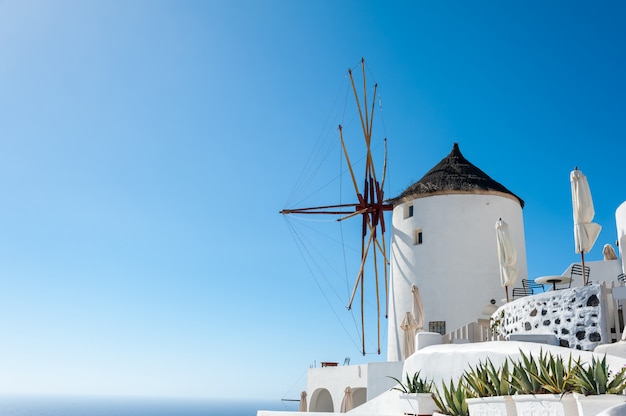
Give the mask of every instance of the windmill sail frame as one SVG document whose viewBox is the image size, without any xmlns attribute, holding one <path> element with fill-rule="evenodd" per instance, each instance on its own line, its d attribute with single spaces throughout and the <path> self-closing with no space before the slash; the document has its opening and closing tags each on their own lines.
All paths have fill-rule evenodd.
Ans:
<svg viewBox="0 0 626 416">
<path fill-rule="evenodd" d="M 363 187 L 359 189 L 357 178 L 352 165 L 344 138 L 342 125 L 337 126 L 343 154 L 349 170 L 351 179 L 358 202 L 349 204 L 335 204 L 312 207 L 289 209 L 281 210 L 280 214 L 326 214 L 343 215 L 337 221 L 343 221 L 360 215 L 362 219 L 361 232 L 361 262 L 347 308 L 351 309 L 356 293 L 360 287 L 361 333 L 361 344 L 363 356 L 365 352 L 365 289 L 364 284 L 366 263 L 371 252 L 373 259 L 373 270 L 376 293 L 377 323 L 377 353 L 381 352 L 380 330 L 381 326 L 380 321 L 381 313 L 379 285 L 380 281 L 378 255 L 382 256 L 383 274 L 385 289 L 385 317 L 387 317 L 389 280 L 388 268 L 389 262 L 387 253 L 385 236 L 386 230 L 384 213 L 393 209 L 393 205 L 386 202 L 384 198 L 384 187 L 387 165 L 386 161 L 387 155 L 386 142 L 385 138 L 385 153 L 382 177 L 380 182 L 377 177 L 371 149 L 375 104 L 378 85 L 374 85 L 374 98 L 368 103 L 367 90 L 367 80 L 365 66 L 365 60 L 361 58 L 361 68 L 363 76 L 363 92 L 362 99 L 359 95 L 351 68 L 348 72 L 359 116 L 366 152 Z"/>
</svg>

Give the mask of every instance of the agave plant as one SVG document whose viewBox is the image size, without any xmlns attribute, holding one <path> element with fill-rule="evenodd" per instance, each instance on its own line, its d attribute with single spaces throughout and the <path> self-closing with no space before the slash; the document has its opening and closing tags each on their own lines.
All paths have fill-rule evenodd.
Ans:
<svg viewBox="0 0 626 416">
<path fill-rule="evenodd" d="M 520 349 L 521 360 L 513 363 L 514 368 L 512 378 L 516 389 L 519 393 L 526 394 L 563 394 L 573 390 L 573 378 L 575 365 L 572 361 L 571 354 L 566 364 L 561 356 L 555 356 L 550 353 L 544 353 L 541 349 L 537 360 L 530 353 L 527 357 Z"/>
<path fill-rule="evenodd" d="M 420 377 L 421 371 L 417 371 L 419 372 L 414 373 L 412 379 L 407 372 L 406 377 L 406 383 L 404 383 L 398 379 L 390 376 L 388 377 L 396 381 L 400 386 L 392 388 L 392 390 L 400 391 L 407 394 L 414 393 L 431 393 L 433 385 L 432 381 L 428 381 Z"/>
<path fill-rule="evenodd" d="M 514 394 L 516 391 L 509 368 L 508 359 L 498 370 L 488 358 L 485 362 L 481 362 L 475 367 L 471 367 L 464 372 L 463 379 L 464 379 L 470 394 L 474 397 L 505 396 Z"/>
<path fill-rule="evenodd" d="M 572 379 L 573 373 L 572 356 L 570 355 L 566 365 L 562 357 L 560 356 L 554 356 L 550 353 L 548 354 L 543 354 L 540 350 L 539 362 L 539 374 L 535 376 L 542 385 L 542 386 L 548 393 L 557 394 L 562 394 L 573 390 Z"/>
<path fill-rule="evenodd" d="M 446 415 L 457 416 L 469 416 L 468 406 L 466 400 L 468 397 L 468 391 L 461 378 L 456 385 L 451 380 L 448 388 L 445 383 L 442 383 L 443 395 L 436 386 L 435 391 L 433 395 L 433 399 L 440 412 Z"/>
<path fill-rule="evenodd" d="M 490 363 L 491 368 L 490 371 L 490 376 L 495 389 L 494 389 L 497 395 L 512 395 L 517 393 L 513 380 L 512 373 L 509 369 L 509 363 L 507 359 L 497 373 L 493 370 L 493 364 Z"/>
<path fill-rule="evenodd" d="M 464 371 L 463 378 L 469 391 L 476 397 L 485 397 L 494 396 L 494 388 L 491 382 L 487 365 L 487 363 L 479 362 L 479 364 L 474 367 L 470 365 L 469 369 Z"/>
<path fill-rule="evenodd" d="M 618 373 L 613 376 L 611 375 L 606 362 L 606 354 L 602 360 L 597 360 L 594 356 L 591 363 L 587 366 L 578 362 L 575 368 L 572 382 L 575 391 L 585 395 L 616 394 L 622 394 L 626 388 L 626 368 L 622 368 Z"/>
<path fill-rule="evenodd" d="M 512 362 L 513 368 L 512 378 L 516 391 L 521 394 L 537 394 L 544 393 L 541 383 L 531 374 L 538 374 L 538 366 L 532 354 L 526 356 L 520 349 L 521 356 L 520 360 Z"/>
</svg>

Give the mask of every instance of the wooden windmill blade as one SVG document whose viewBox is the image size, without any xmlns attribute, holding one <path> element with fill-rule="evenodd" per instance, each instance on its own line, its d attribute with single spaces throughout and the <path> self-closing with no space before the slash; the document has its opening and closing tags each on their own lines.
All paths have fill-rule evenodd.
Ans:
<svg viewBox="0 0 626 416">
<path fill-rule="evenodd" d="M 392 210 L 392 204 L 385 203 L 383 189 L 386 173 L 386 138 L 385 142 L 385 158 L 383 169 L 382 184 L 377 180 L 376 171 L 374 166 L 371 146 L 372 140 L 375 100 L 377 93 L 377 83 L 374 87 L 374 98 L 371 102 L 371 109 L 368 101 L 365 62 L 361 59 L 361 67 L 363 74 L 363 102 L 359 97 L 352 71 L 348 70 L 349 77 L 358 111 L 366 152 L 363 185 L 359 190 L 358 181 L 349 155 L 348 148 L 344 139 L 343 127 L 339 125 L 338 129 L 343 155 L 349 171 L 357 202 L 348 204 L 332 204 L 314 207 L 289 209 L 282 210 L 281 214 L 327 214 L 342 215 L 337 221 L 342 221 L 361 215 L 361 255 L 360 264 L 348 305 L 350 311 L 358 289 L 360 289 L 361 323 L 361 344 L 363 356 L 365 352 L 365 275 L 366 265 L 370 259 L 373 264 L 373 273 L 375 289 L 377 317 L 377 329 L 378 355 L 381 351 L 380 342 L 380 318 L 381 312 L 379 283 L 379 254 L 383 262 L 385 290 L 385 317 L 387 317 L 388 279 L 388 260 L 385 245 L 385 227 L 384 212 Z"/>
<path fill-rule="evenodd" d="M 358 207 L 360 204 L 342 204 L 328 205 L 315 207 L 311 207 L 288 209 L 284 209 L 279 212 L 281 214 L 332 214 L 336 215 L 349 214 L 353 216 L 354 212 L 345 210 L 342 208 L 354 207 Z"/>
<path fill-rule="evenodd" d="M 378 341 L 378 351 L 380 355 L 380 302 L 377 248 L 380 244 L 377 239 L 377 231 L 379 224 L 381 228 L 381 234 L 384 240 L 384 211 L 392 208 L 383 204 L 383 193 L 380 184 L 377 180 L 371 149 L 371 143 L 373 128 L 375 101 L 378 85 L 374 84 L 374 98 L 371 103 L 371 111 L 368 110 L 365 63 L 362 58 L 361 63 L 363 75 L 363 106 L 361 106 L 351 70 L 349 73 L 360 118 L 367 152 L 364 185 L 364 197 L 365 203 L 369 209 L 363 216 L 362 235 L 362 255 L 361 268 L 357 277 L 357 281 L 355 285 L 360 283 L 362 296 L 361 301 L 362 320 L 363 322 L 364 267 L 371 242 L 374 241 L 373 252 L 373 259 L 377 309 Z M 383 249 L 385 276 L 387 276 L 386 253 Z M 369 232 L 369 238 L 365 249 L 363 243 Z M 384 170 L 386 173 L 386 154 L 385 156 Z M 362 341 L 364 348 L 364 333 Z M 387 289 L 385 296 L 387 300 Z M 387 288 L 387 280 L 385 282 Z"/>
</svg>

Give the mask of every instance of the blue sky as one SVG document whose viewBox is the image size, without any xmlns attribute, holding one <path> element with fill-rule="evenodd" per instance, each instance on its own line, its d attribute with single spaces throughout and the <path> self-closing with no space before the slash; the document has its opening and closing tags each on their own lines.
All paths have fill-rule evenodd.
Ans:
<svg viewBox="0 0 626 416">
<path fill-rule="evenodd" d="M 579 257 L 574 253 L 569 173 L 577 165 L 589 179 L 602 234 L 587 259 L 600 259 L 602 245 L 616 240 L 614 211 L 624 199 L 625 101 L 626 93 L 625 6 L 622 2 L 532 1 L 420 2 L 250 1 L 26 1 L 0 1 L 0 386 L 0 393 L 110 394 L 278 399 L 298 395 L 307 369 L 314 361 L 381 360 L 375 355 L 362 356 L 344 327 L 352 316 L 327 292 L 322 292 L 295 245 L 287 221 L 280 215 L 316 143 L 349 69 L 364 56 L 384 102 L 384 125 L 389 144 L 388 195 L 395 196 L 448 154 L 455 140 L 468 159 L 523 198 L 529 275 L 559 274 Z M 337 193 L 319 194 L 323 204 Z M 346 227 L 345 238 L 359 238 Z M 329 260 L 342 269 L 338 255 Z"/>
</svg>

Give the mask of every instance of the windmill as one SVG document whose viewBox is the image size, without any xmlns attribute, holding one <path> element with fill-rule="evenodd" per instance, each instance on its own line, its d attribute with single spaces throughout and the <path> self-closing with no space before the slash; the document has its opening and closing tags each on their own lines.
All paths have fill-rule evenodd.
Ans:
<svg viewBox="0 0 626 416">
<path fill-rule="evenodd" d="M 368 101 L 365 61 L 361 58 L 361 68 L 363 76 L 363 94 L 360 98 L 351 68 L 348 73 L 357 108 L 366 151 L 364 175 L 361 188 L 351 162 L 343 133 L 342 125 L 338 126 L 339 138 L 341 142 L 342 152 L 349 170 L 356 197 L 355 203 L 325 205 L 321 206 L 280 210 L 280 214 L 323 214 L 342 215 L 337 221 L 342 221 L 355 217 L 361 217 L 361 261 L 349 302 L 347 306 L 348 310 L 352 308 L 356 293 L 360 288 L 361 312 L 361 332 L 362 352 L 365 356 L 365 323 L 364 304 L 365 292 L 364 285 L 366 264 L 368 257 L 372 256 L 373 271 L 376 291 L 378 355 L 380 352 L 380 319 L 381 313 L 379 283 L 381 277 L 378 264 L 382 262 L 382 275 L 385 285 L 385 301 L 388 293 L 388 261 L 386 248 L 385 235 L 386 230 L 384 213 L 393 209 L 391 204 L 385 203 L 383 191 L 386 173 L 386 156 L 380 181 L 377 176 L 371 149 L 375 104 L 378 84 L 374 85 L 373 100 Z M 385 316 L 387 316 L 387 305 L 385 305 Z"/>
</svg>

